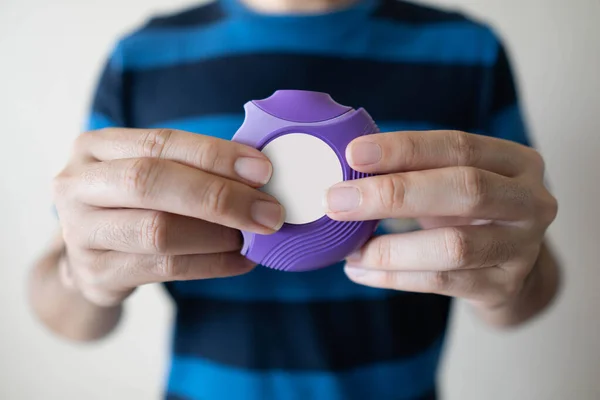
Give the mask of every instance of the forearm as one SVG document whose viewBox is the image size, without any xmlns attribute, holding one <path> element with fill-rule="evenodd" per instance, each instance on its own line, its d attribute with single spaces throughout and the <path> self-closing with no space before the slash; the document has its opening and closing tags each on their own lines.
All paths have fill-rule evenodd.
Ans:
<svg viewBox="0 0 600 400">
<path fill-rule="evenodd" d="M 512 327 L 519 325 L 531 319 L 548 307 L 557 294 L 560 284 L 560 273 L 558 263 L 548 246 L 544 244 L 541 249 L 535 265 L 526 280 L 521 291 L 515 299 L 500 307 L 492 308 L 476 308 L 477 314 L 486 322 L 491 326 L 503 328 Z"/>
<path fill-rule="evenodd" d="M 122 306 L 112 307 L 100 307 L 88 301 L 78 293 L 76 289 L 67 288 L 60 279 L 58 266 L 62 255 L 63 244 L 61 238 L 57 238 L 56 242 L 39 260 L 34 266 L 29 278 L 29 299 L 31 307 L 38 318 L 53 332 L 68 339 L 80 341 L 90 341 L 99 339 L 111 332 L 118 323 L 122 310 Z"/>
</svg>

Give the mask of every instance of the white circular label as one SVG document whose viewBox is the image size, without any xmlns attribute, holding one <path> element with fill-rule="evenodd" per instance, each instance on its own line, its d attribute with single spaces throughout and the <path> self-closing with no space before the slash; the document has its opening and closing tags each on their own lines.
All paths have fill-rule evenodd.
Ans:
<svg viewBox="0 0 600 400">
<path fill-rule="evenodd" d="M 297 133 L 282 135 L 268 143 L 262 151 L 270 160 L 273 166 L 273 172 L 271 180 L 261 190 L 273 196 L 284 206 L 286 214 L 285 222 L 291 224 L 306 224 L 317 220 L 326 214 L 323 204 L 323 198 L 328 188 L 343 180 L 343 170 L 338 157 L 334 151 L 327 143 L 312 135 Z"/>
</svg>

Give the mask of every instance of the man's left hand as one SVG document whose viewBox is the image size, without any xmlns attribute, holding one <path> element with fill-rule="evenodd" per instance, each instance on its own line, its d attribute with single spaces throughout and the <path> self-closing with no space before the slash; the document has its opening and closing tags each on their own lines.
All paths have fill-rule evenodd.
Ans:
<svg viewBox="0 0 600 400">
<path fill-rule="evenodd" d="M 338 221 L 404 218 L 417 219 L 424 229 L 416 232 L 376 236 L 347 260 L 346 273 L 355 282 L 370 286 L 416 292 L 427 292 L 463 298 L 482 308 L 501 307 L 519 296 L 536 265 L 546 230 L 557 215 L 557 201 L 544 186 L 544 163 L 540 154 L 531 148 L 505 140 L 454 131 L 431 131 L 427 132 L 396 132 L 364 136 L 353 141 L 347 148 L 347 159 L 354 170 L 377 175 L 368 178 L 343 182 L 331 188 L 326 197 L 328 216 Z"/>
</svg>

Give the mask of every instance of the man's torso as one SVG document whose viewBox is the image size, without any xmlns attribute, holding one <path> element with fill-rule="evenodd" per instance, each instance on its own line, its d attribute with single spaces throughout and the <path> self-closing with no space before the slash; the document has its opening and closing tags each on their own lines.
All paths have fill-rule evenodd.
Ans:
<svg viewBox="0 0 600 400">
<path fill-rule="evenodd" d="M 121 87 L 121 118 L 127 126 L 179 129 L 230 139 L 243 121 L 243 104 L 249 100 L 265 98 L 280 88 L 326 92 L 343 105 L 366 108 L 382 131 L 453 129 L 475 132 L 484 130 L 489 114 L 489 73 L 497 52 L 496 40 L 487 29 L 456 14 L 444 13 L 392 0 L 366 1 L 353 9 L 320 17 L 297 18 L 257 16 L 216 3 L 172 16 L 157 18 L 121 42 L 112 61 L 124 72 L 113 85 Z M 316 272 L 286 273 L 259 267 L 247 275 L 225 279 L 165 284 L 177 305 L 168 393 L 172 399 L 328 399 L 434 399 L 435 379 L 451 302 L 444 296 L 398 292 L 362 287 L 347 280 L 340 264 Z M 380 234 L 414 228 L 390 221 L 381 228 Z M 96 118 L 111 111 L 103 110 L 101 93 Z M 106 74 L 102 80 L 116 79 Z"/>
</svg>

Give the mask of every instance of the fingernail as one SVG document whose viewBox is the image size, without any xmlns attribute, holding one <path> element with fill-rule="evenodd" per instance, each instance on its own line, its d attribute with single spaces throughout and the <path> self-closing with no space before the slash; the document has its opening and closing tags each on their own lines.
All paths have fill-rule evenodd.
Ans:
<svg viewBox="0 0 600 400">
<path fill-rule="evenodd" d="M 324 200 L 326 209 L 331 212 L 344 212 L 356 209 L 360 204 L 360 191 L 355 187 L 333 187 L 328 190 Z"/>
<path fill-rule="evenodd" d="M 272 168 L 270 163 L 264 159 L 247 157 L 243 157 L 236 160 L 234 167 L 235 172 L 242 178 L 246 180 L 260 184 L 265 184 L 270 180 L 272 172 Z"/>
<path fill-rule="evenodd" d="M 361 268 L 351 267 L 345 266 L 345 271 L 348 276 L 355 277 L 357 278 L 365 276 L 368 272 L 368 270 Z"/>
<path fill-rule="evenodd" d="M 282 205 L 267 201 L 259 200 L 254 203 L 251 208 L 251 216 L 254 221 L 260 225 L 275 230 L 279 230 L 283 224 L 284 220 L 284 211 Z"/>
<path fill-rule="evenodd" d="M 360 141 L 355 143 L 351 144 L 349 154 L 349 162 L 354 165 L 367 165 L 374 164 L 380 161 L 382 156 L 382 151 L 380 146 L 376 143 L 364 141 Z"/>
</svg>

